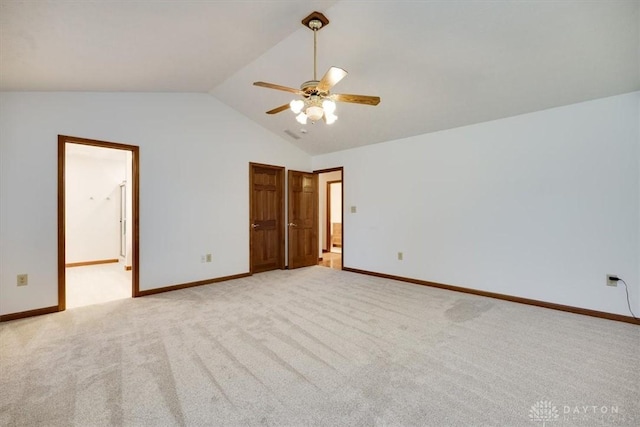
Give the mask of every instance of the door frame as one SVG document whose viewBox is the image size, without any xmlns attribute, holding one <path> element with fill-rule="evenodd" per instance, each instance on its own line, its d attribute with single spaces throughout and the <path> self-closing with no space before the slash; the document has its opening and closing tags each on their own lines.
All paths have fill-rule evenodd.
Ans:
<svg viewBox="0 0 640 427">
<path fill-rule="evenodd" d="M 66 307 L 66 214 L 65 210 L 66 192 L 65 174 L 66 170 L 66 143 L 72 143 L 97 147 L 130 151 L 132 155 L 132 196 L 132 214 L 130 231 L 132 235 L 132 297 L 140 297 L 139 282 L 139 261 L 140 257 L 139 234 L 139 146 L 83 138 L 64 135 L 58 135 L 58 207 L 57 211 L 58 219 L 58 311 L 64 311 Z"/>
<path fill-rule="evenodd" d="M 345 180 L 344 167 L 340 166 L 341 167 L 328 168 L 326 169 L 314 170 L 313 173 L 319 175 L 325 173 L 339 171 L 341 172 L 342 191 L 341 192 L 341 208 L 342 212 L 341 213 L 342 221 L 341 225 L 342 241 L 342 249 L 341 253 L 342 261 L 342 266 L 344 269 L 345 263 L 345 249 L 344 251 L 345 243 L 344 225 L 345 213 L 344 199 L 345 185 Z M 319 258 L 320 260 L 322 257 L 322 249 L 320 249 Z M 328 229 L 326 233 L 331 233 Z M 329 240 L 327 244 L 330 244 Z"/>
<path fill-rule="evenodd" d="M 278 219 L 280 224 L 277 228 L 279 245 L 278 252 L 278 269 L 285 269 L 285 256 L 286 252 L 285 245 L 285 211 L 286 207 L 285 200 L 286 191 L 285 184 L 285 167 L 259 163 L 249 162 L 249 221 L 248 226 L 250 238 L 249 241 L 249 260 L 250 274 L 254 274 L 253 253 L 254 240 L 252 226 L 252 217 L 254 204 L 253 195 L 253 189 L 254 185 L 253 176 L 253 168 L 257 167 L 275 170 L 278 176 L 280 199 L 279 206 L 280 214 Z"/>
</svg>

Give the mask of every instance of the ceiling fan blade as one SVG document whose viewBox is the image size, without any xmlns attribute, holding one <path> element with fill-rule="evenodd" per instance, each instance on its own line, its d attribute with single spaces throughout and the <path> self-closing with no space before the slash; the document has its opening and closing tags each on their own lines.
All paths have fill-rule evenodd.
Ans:
<svg viewBox="0 0 640 427">
<path fill-rule="evenodd" d="M 345 77 L 348 73 L 343 69 L 336 67 L 331 67 L 325 74 L 322 78 L 318 84 L 317 89 L 320 92 L 327 92 L 335 85 Z"/>
<path fill-rule="evenodd" d="M 302 95 L 303 93 L 301 90 L 274 84 L 260 81 L 256 82 L 254 82 L 253 85 L 268 88 L 273 89 L 290 92 L 298 95 Z"/>
<path fill-rule="evenodd" d="M 379 104 L 381 98 L 377 96 L 372 96 L 349 94 L 334 94 L 330 97 L 335 101 L 353 103 L 370 105 L 374 106 Z"/>
<path fill-rule="evenodd" d="M 266 112 L 266 114 L 276 114 L 278 113 L 286 110 L 289 109 L 290 105 L 289 104 L 285 104 L 280 106 Z"/>
</svg>

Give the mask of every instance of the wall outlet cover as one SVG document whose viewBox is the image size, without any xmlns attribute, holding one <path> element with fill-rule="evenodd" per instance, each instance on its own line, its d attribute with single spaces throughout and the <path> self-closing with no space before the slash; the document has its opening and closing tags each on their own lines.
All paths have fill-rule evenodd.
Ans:
<svg viewBox="0 0 640 427">
<path fill-rule="evenodd" d="M 28 274 L 21 274 L 17 275 L 17 286 L 26 286 L 28 283 Z"/>
</svg>

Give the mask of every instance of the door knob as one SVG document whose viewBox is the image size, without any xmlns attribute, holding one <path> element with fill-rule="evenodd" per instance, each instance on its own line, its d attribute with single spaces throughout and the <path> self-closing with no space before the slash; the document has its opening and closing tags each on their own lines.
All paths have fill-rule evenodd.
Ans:
<svg viewBox="0 0 640 427">
<path fill-rule="evenodd" d="M 253 228 L 256 228 L 260 226 L 257 224 L 251 224 L 252 229 Z"/>
<path fill-rule="evenodd" d="M 287 225 L 289 226 L 291 227 L 292 226 L 297 226 L 297 224 L 296 224 L 292 222 Z"/>
</svg>

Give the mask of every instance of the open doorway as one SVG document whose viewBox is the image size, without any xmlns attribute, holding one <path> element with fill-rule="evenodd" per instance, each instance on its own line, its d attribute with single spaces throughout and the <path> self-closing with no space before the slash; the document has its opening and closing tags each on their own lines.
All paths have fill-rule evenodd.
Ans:
<svg viewBox="0 0 640 427">
<path fill-rule="evenodd" d="M 138 200 L 138 147 L 59 135 L 59 201 L 58 205 L 59 249 L 59 295 L 58 310 L 73 308 L 137 296 L 138 292 Z"/>
<path fill-rule="evenodd" d="M 317 171 L 319 178 L 319 214 L 320 218 L 319 222 L 320 250 L 321 256 L 319 261 L 319 265 L 341 270 L 343 263 L 343 205 L 343 168 L 336 168 L 327 170 Z"/>
</svg>

